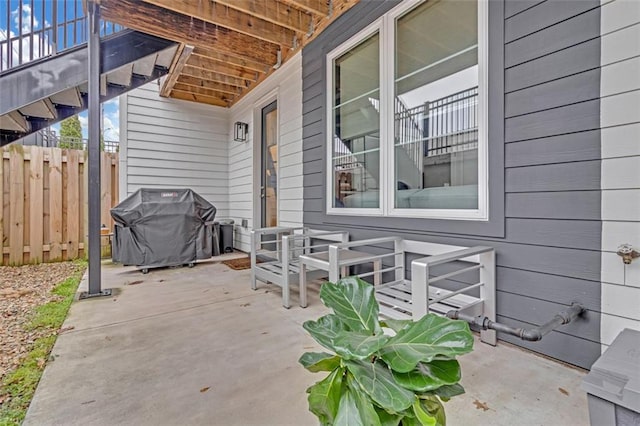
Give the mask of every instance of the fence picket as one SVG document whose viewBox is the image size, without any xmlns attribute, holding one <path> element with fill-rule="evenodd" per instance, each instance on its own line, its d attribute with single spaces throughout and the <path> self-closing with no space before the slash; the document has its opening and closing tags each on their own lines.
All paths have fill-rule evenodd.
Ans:
<svg viewBox="0 0 640 426">
<path fill-rule="evenodd" d="M 30 197 L 29 202 L 30 228 L 29 239 L 30 243 L 29 258 L 29 263 L 38 263 L 42 262 L 43 256 L 43 246 L 44 226 L 43 221 L 44 217 L 43 212 L 43 203 L 44 193 L 43 182 L 44 154 L 41 148 L 31 149 L 30 156 L 30 171 L 29 175 Z"/>
<path fill-rule="evenodd" d="M 62 260 L 62 212 L 63 208 L 62 183 L 62 150 L 58 148 L 51 148 L 49 160 L 49 203 L 50 207 L 49 234 L 50 238 L 49 245 L 49 261 L 57 261 Z"/>
<path fill-rule="evenodd" d="M 79 202 L 79 192 L 80 188 L 79 175 L 79 159 L 77 150 L 67 150 L 67 204 L 66 208 L 67 214 L 67 235 L 66 242 L 67 246 L 66 255 L 66 259 L 74 259 L 78 257 L 79 243 L 79 221 L 82 220 Z"/>
<path fill-rule="evenodd" d="M 103 155 L 101 157 L 101 223 L 108 227 L 110 224 L 110 214 L 109 210 L 111 206 L 111 158 Z"/>
<path fill-rule="evenodd" d="M 9 152 L 10 157 L 9 162 L 12 175 L 10 183 L 10 241 L 9 264 L 14 265 L 19 265 L 23 263 L 24 259 L 24 161 L 24 150 L 22 146 L 18 145 L 10 145 Z"/>
</svg>

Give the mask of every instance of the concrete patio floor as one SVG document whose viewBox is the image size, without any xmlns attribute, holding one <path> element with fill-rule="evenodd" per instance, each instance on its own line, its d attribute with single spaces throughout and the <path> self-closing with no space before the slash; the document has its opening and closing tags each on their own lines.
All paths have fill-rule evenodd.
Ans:
<svg viewBox="0 0 640 426">
<path fill-rule="evenodd" d="M 251 291 L 249 284 L 250 270 L 234 271 L 219 262 L 199 262 L 193 269 L 181 268 L 155 269 L 145 276 L 134 268 L 103 263 L 103 287 L 116 289 L 112 297 L 75 302 L 52 353 L 53 360 L 46 368 L 24 423 L 31 425 L 315 425 L 318 420 L 308 412 L 305 389 L 324 375 L 308 373 L 296 362 L 304 351 L 322 350 L 302 329 L 301 323 L 327 313 L 318 298 L 318 285 L 313 285 L 309 293 L 310 307 L 303 309 L 295 305 L 289 310 L 282 308 L 279 287 L 261 285 L 258 291 Z M 585 373 L 502 343 L 494 348 L 476 341 L 474 352 L 461 358 L 465 394 L 445 404 L 449 425 L 589 425 L 586 397 L 579 385 Z M 297 303 L 297 294 L 294 290 L 292 303 Z"/>
</svg>

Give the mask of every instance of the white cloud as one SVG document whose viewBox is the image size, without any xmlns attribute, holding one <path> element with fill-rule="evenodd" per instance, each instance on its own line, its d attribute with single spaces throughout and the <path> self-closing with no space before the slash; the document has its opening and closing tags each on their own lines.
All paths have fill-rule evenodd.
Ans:
<svg viewBox="0 0 640 426">
<path fill-rule="evenodd" d="M 120 137 L 119 136 L 119 123 L 111 120 L 107 114 L 105 114 L 103 123 L 104 139 L 107 141 L 119 141 Z"/>
<path fill-rule="evenodd" d="M 9 42 L 1 43 L 4 41 L 14 38 L 19 35 L 9 29 L 0 29 L 0 54 L 1 60 L 0 67 L 0 71 L 4 70 L 9 68 L 9 59 L 12 67 L 41 57 L 46 56 L 52 53 L 52 47 L 49 42 L 47 36 L 43 37 L 42 33 L 30 35 L 21 39 L 16 39 Z M 22 4 L 22 20 L 21 31 L 22 35 L 32 34 L 32 30 L 38 29 L 41 24 L 34 15 L 33 29 L 31 27 L 31 22 L 32 10 L 29 4 Z M 20 27 L 20 11 L 19 7 L 11 12 L 12 19 L 16 27 Z M 30 51 L 33 44 L 33 52 Z"/>
<path fill-rule="evenodd" d="M 23 34 L 32 32 L 31 24 L 32 14 L 32 10 L 30 4 L 22 4 L 22 22 L 21 28 Z M 10 13 L 14 21 L 15 27 L 20 27 L 20 16 L 19 7 L 18 7 Z M 35 16 L 33 18 L 33 29 L 37 29 L 39 26 L 39 22 Z"/>
</svg>

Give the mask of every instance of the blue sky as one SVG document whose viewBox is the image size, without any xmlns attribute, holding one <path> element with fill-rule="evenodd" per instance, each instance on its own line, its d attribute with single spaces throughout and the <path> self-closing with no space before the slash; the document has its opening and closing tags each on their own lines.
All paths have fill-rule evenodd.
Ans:
<svg viewBox="0 0 640 426">
<path fill-rule="evenodd" d="M 32 10 L 30 1 L 24 0 L 22 10 L 22 35 L 34 32 L 33 41 L 34 48 L 33 57 L 37 58 L 41 53 L 37 46 L 43 46 L 45 50 L 51 50 L 50 33 L 44 34 L 38 31 L 51 25 L 53 12 L 53 2 L 48 0 L 44 1 L 35 1 Z M 19 6 L 21 0 L 0 0 L 0 42 L 10 37 L 16 36 L 20 33 Z M 105 140 L 119 140 L 119 103 L 117 98 L 103 104 L 103 127 Z M 67 19 L 73 19 L 74 9 L 78 16 L 83 16 L 82 5 L 82 0 L 66 0 L 67 9 L 65 13 L 63 0 L 58 2 L 58 22 L 62 21 L 66 13 Z M 2 61 L 2 69 L 6 68 L 8 55 L 11 54 L 14 66 L 19 60 L 19 48 L 18 41 L 14 41 L 9 52 L 7 44 L 0 43 L 0 61 Z M 23 62 L 29 61 L 30 53 L 31 39 L 26 37 L 23 41 L 22 50 L 22 58 Z M 83 137 L 87 138 L 87 112 L 80 113 L 80 120 L 83 132 Z M 64 46 L 64 32 L 62 28 L 58 33 L 58 50 L 62 50 Z M 73 43 L 73 29 L 70 25 L 67 31 L 67 47 L 71 47 Z M 79 25 L 76 29 L 79 42 L 81 36 Z M 59 124 L 52 126 L 54 130 L 59 131 Z M 31 19 L 33 15 L 33 28 L 31 28 Z"/>
</svg>

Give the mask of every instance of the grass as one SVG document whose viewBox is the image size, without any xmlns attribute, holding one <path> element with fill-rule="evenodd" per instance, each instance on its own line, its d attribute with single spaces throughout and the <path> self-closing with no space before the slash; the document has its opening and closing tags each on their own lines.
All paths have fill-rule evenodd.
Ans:
<svg viewBox="0 0 640 426">
<path fill-rule="evenodd" d="M 52 293 L 61 297 L 59 300 L 49 302 L 36 308 L 34 313 L 34 317 L 26 327 L 31 330 L 40 329 L 50 330 L 52 334 L 40 338 L 35 341 L 31 350 L 21 363 L 18 368 L 5 377 L 0 394 L 8 395 L 10 400 L 0 407 L 0 426 L 12 426 L 21 424 L 25 415 L 40 379 L 47 359 L 55 343 L 57 336 L 54 332 L 60 329 L 66 317 L 86 265 L 86 261 L 81 261 L 77 263 L 83 267 L 80 271 L 63 281 L 55 287 Z"/>
</svg>

